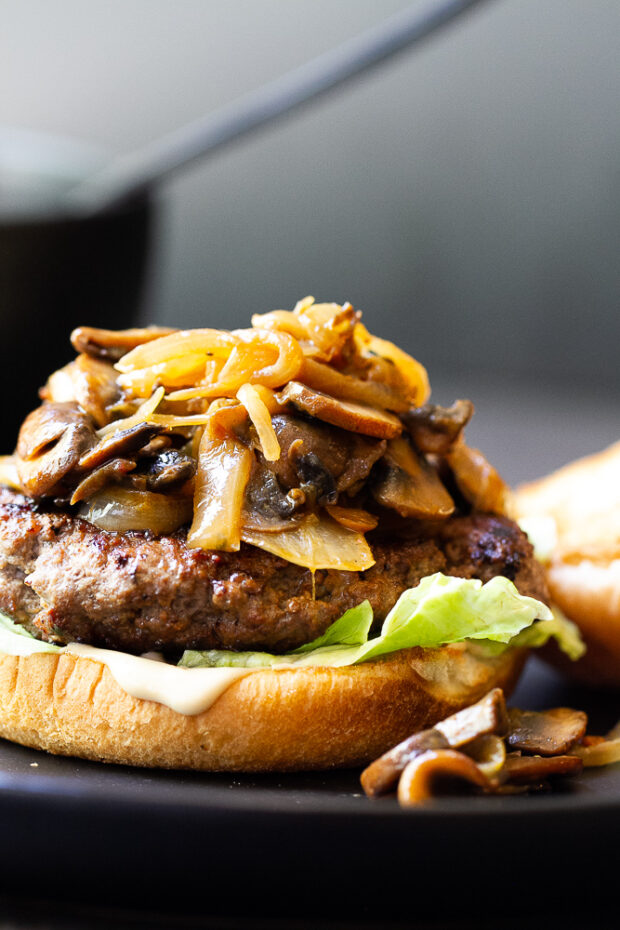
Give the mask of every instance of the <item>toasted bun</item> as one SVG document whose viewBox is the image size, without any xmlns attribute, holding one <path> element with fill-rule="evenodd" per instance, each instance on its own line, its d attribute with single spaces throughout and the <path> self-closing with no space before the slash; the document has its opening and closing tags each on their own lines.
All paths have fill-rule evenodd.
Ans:
<svg viewBox="0 0 620 930">
<path fill-rule="evenodd" d="M 547 577 L 551 598 L 569 618 L 579 625 L 588 649 L 586 655 L 577 662 L 570 662 L 555 648 L 546 649 L 546 655 L 576 679 L 594 686 L 620 687 L 620 442 L 601 452 L 579 460 L 540 480 L 519 488 L 514 497 L 513 514 L 517 520 L 525 518 L 552 517 L 555 524 L 557 539 L 547 566 Z"/>
<path fill-rule="evenodd" d="M 0 653 L 0 735 L 12 741 L 62 755 L 141 766 L 220 771 L 286 771 L 364 765 L 412 732 L 426 727 L 479 698 L 495 685 L 510 691 L 517 679 L 527 655 L 523 650 L 509 649 L 491 658 L 475 647 L 459 645 L 430 650 L 411 649 L 359 666 L 338 669 L 320 668 L 261 670 L 235 681 L 207 711 L 194 716 L 182 715 L 161 704 L 132 697 L 122 690 L 105 666 L 88 658 L 44 653 L 18 658 Z"/>
</svg>

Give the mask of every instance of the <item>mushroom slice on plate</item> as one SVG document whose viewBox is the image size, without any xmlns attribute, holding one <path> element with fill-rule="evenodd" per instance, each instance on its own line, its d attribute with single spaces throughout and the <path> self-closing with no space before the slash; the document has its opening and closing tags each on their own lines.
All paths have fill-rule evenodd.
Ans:
<svg viewBox="0 0 620 930">
<path fill-rule="evenodd" d="M 510 748 L 544 756 L 552 756 L 565 753 L 584 737 L 588 719 L 584 712 L 562 707 L 558 707 L 542 712 L 526 711 L 513 708 L 508 711 L 509 731 L 506 742 Z"/>
<path fill-rule="evenodd" d="M 436 729 L 427 729 L 411 736 L 383 755 L 368 766 L 361 775 L 361 783 L 366 794 L 371 798 L 391 791 L 395 786 L 407 765 L 419 756 L 433 750 L 449 748 L 449 744 L 444 736 Z"/>
<path fill-rule="evenodd" d="M 539 755 L 523 756 L 516 754 L 508 754 L 502 772 L 504 780 L 516 785 L 540 783 L 550 776 L 578 774 L 583 767 L 583 761 L 575 755 L 558 755 L 550 757 L 544 757 Z"/>
<path fill-rule="evenodd" d="M 366 768 L 361 777 L 362 786 L 369 796 L 374 796 L 388 792 L 394 787 L 405 766 L 420 754 L 429 750 L 459 747 L 487 734 L 503 735 L 507 730 L 507 718 L 503 691 L 496 687 L 475 704 L 465 708 L 439 722 L 432 728 L 413 735 L 390 750 Z"/>
<path fill-rule="evenodd" d="M 478 737 L 489 734 L 504 735 L 508 729 L 508 719 L 503 691 L 499 688 L 495 688 L 476 703 L 454 714 L 437 724 L 435 728 L 443 734 L 451 747 L 458 747 L 470 742 Z"/>
<path fill-rule="evenodd" d="M 473 760 L 462 753 L 449 749 L 441 749 L 427 751 L 409 763 L 401 776 L 398 787 L 398 800 L 402 806 L 412 806 L 442 794 L 447 784 L 459 783 L 489 791 L 493 789 L 493 785 Z"/>
</svg>

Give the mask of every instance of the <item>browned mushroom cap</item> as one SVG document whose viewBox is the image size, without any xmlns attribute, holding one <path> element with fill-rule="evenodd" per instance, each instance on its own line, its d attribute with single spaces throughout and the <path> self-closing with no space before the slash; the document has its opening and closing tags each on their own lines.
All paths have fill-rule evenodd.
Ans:
<svg viewBox="0 0 620 930">
<path fill-rule="evenodd" d="M 121 480 L 136 467 L 136 462 L 127 459 L 116 458 L 95 469 L 82 480 L 74 491 L 70 501 L 72 505 L 88 499 L 111 483 L 115 483 Z"/>
<path fill-rule="evenodd" d="M 175 449 L 163 450 L 140 464 L 139 471 L 131 475 L 131 486 L 141 490 L 148 490 L 158 492 L 163 492 L 173 487 L 183 484 L 194 476 L 196 468 L 196 461 L 191 457 Z"/>
<path fill-rule="evenodd" d="M 295 514 L 305 504 L 305 495 L 299 488 L 285 492 L 280 485 L 275 474 L 262 463 L 255 460 L 245 494 L 242 520 L 244 528 L 265 532 L 279 532 L 292 528 L 301 515 Z"/>
<path fill-rule="evenodd" d="M 565 753 L 585 735 L 588 717 L 584 712 L 568 708 L 558 707 L 543 712 L 525 711 L 513 707 L 509 712 L 509 731 L 506 742 L 510 748 L 546 756 L 550 756 Z"/>
<path fill-rule="evenodd" d="M 337 399 L 292 380 L 278 396 L 278 400 L 283 403 L 290 402 L 298 409 L 320 420 L 346 430 L 381 439 L 398 436 L 402 431 L 402 424 L 396 416 L 376 408 Z"/>
<path fill-rule="evenodd" d="M 383 506 L 395 510 L 401 517 L 428 520 L 444 519 L 454 512 L 454 502 L 436 472 L 422 456 L 415 452 L 408 441 L 403 436 L 390 441 L 384 457 L 378 465 L 376 478 L 371 488 L 372 493 L 377 502 Z"/>
<path fill-rule="evenodd" d="M 52 496 L 62 480 L 78 463 L 84 452 L 97 441 L 91 418 L 72 403 L 50 403 L 43 405 L 28 415 L 20 430 L 17 448 L 17 469 L 20 482 L 25 492 L 34 497 Z"/>
<path fill-rule="evenodd" d="M 443 455 L 447 453 L 457 440 L 474 413 L 474 407 L 470 400 L 458 400 L 450 407 L 443 407 L 439 405 L 429 404 L 409 409 L 402 418 L 417 448 L 424 453 Z"/>
<path fill-rule="evenodd" d="M 98 467 L 113 458 L 128 458 L 148 444 L 164 428 L 160 426 L 147 423 L 138 423 L 133 426 L 115 433 L 102 439 L 80 459 L 79 465 L 82 470 L 87 471 Z"/>
<path fill-rule="evenodd" d="M 77 352 L 85 353 L 96 358 L 118 361 L 121 357 L 134 348 L 145 343 L 170 334 L 177 331 L 172 328 L 154 326 L 145 328 L 137 328 L 115 331 L 90 327 L 79 327 L 71 332 L 71 343 Z"/>
<path fill-rule="evenodd" d="M 582 760 L 575 755 L 558 755 L 550 757 L 543 757 L 539 755 L 529 756 L 523 756 L 516 754 L 508 754 L 502 773 L 504 780 L 516 785 L 540 783 L 549 777 L 559 775 L 570 775 L 579 773 L 583 767 Z"/>
<path fill-rule="evenodd" d="M 435 728 L 444 735 L 449 745 L 454 748 L 470 742 L 478 737 L 490 734 L 505 735 L 508 730 L 508 719 L 503 691 L 499 687 L 491 691 L 476 703 L 456 713 L 437 724 Z"/>
<path fill-rule="evenodd" d="M 402 806 L 413 806 L 445 792 L 446 787 L 454 787 L 456 782 L 462 789 L 464 783 L 488 791 L 493 790 L 493 785 L 472 759 L 462 753 L 448 749 L 427 751 L 409 763 L 401 776 L 398 787 L 398 800 Z"/>
<path fill-rule="evenodd" d="M 44 388 L 39 392 L 42 399 L 54 402 L 75 402 L 87 413 L 92 416 L 98 427 L 106 425 L 111 420 L 106 408 L 116 403 L 120 398 L 120 391 L 116 381 L 117 374 L 112 365 L 83 353 L 75 360 L 52 374 Z"/>
<path fill-rule="evenodd" d="M 450 467 L 460 491 L 476 510 L 493 513 L 504 513 L 507 499 L 508 489 L 502 478 L 479 450 L 470 448 L 462 442 L 457 442 L 444 457 Z"/>
<path fill-rule="evenodd" d="M 428 729 L 415 734 L 393 748 L 369 765 L 363 772 L 361 776 L 361 784 L 367 796 L 374 797 L 387 793 L 394 788 L 400 776 L 408 764 L 420 755 L 431 750 L 448 748 L 448 743 L 444 736 L 436 729 Z"/>
</svg>

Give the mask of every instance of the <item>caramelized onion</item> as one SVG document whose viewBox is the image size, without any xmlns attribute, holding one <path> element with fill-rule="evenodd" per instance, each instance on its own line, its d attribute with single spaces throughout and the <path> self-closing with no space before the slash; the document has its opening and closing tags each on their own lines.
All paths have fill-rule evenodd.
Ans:
<svg viewBox="0 0 620 930">
<path fill-rule="evenodd" d="M 203 378 L 205 371 L 206 358 L 204 354 L 194 353 L 188 353 L 187 355 L 156 364 L 150 367 L 135 370 L 118 376 L 117 381 L 120 387 L 139 397 L 150 397 L 155 387 L 161 384 L 167 388 L 191 385 Z"/>
<path fill-rule="evenodd" d="M 280 387 L 296 377 L 300 370 L 303 363 L 303 353 L 297 341 L 287 333 L 258 329 L 236 330 L 233 334 L 249 346 L 271 346 L 277 350 L 277 357 L 274 363 L 255 370 L 251 379 L 252 383 L 260 383 L 270 388 Z"/>
<path fill-rule="evenodd" d="M 80 510 L 80 516 L 104 530 L 122 533 L 129 531 L 149 531 L 157 535 L 171 533 L 192 519 L 192 500 L 188 495 L 161 494 L 149 491 L 132 490 L 118 487 L 108 487 L 94 495 Z"/>
<path fill-rule="evenodd" d="M 165 390 L 163 386 L 157 389 L 150 398 L 140 405 L 134 414 L 129 417 L 121 418 L 110 423 L 105 426 L 98 431 L 98 436 L 102 439 L 111 435 L 118 431 L 124 431 L 134 426 L 148 421 L 152 421 L 152 415 L 164 398 Z"/>
<path fill-rule="evenodd" d="M 405 352 L 390 342 L 370 334 L 360 322 L 355 325 L 355 339 L 362 352 L 371 353 L 388 360 L 393 363 L 404 380 L 408 388 L 411 404 L 418 405 L 425 403 L 430 395 L 430 388 L 426 369 L 420 363 Z"/>
<path fill-rule="evenodd" d="M 343 526 L 350 530 L 365 533 L 375 529 L 378 524 L 378 518 L 374 515 L 365 510 L 351 507 L 343 507 L 336 505 L 327 505 L 325 508 L 331 517 Z"/>
<path fill-rule="evenodd" d="M 202 354 L 206 356 L 227 357 L 239 340 L 230 332 L 204 328 L 179 331 L 138 346 L 120 359 L 115 366 L 118 371 L 127 373 L 138 369 L 142 369 L 190 354 Z"/>
<path fill-rule="evenodd" d="M 288 561 L 311 570 L 330 569 L 356 571 L 364 571 L 375 564 L 370 548 L 362 534 L 346 529 L 327 516 L 318 516 L 312 513 L 294 529 L 280 533 L 263 533 L 244 527 L 241 537 L 245 542 L 270 552 Z"/>
<path fill-rule="evenodd" d="M 255 387 L 250 384 L 243 384 L 237 393 L 237 397 L 245 408 L 256 430 L 264 458 L 271 462 L 276 461 L 280 458 L 281 450 L 271 419 L 270 412 Z"/>
<path fill-rule="evenodd" d="M 297 380 L 310 387 L 342 400 L 356 402 L 393 411 L 401 414 L 410 408 L 410 400 L 392 388 L 380 382 L 374 381 L 365 381 L 351 375 L 344 374 L 329 366 L 310 358 L 305 358 Z"/>
<path fill-rule="evenodd" d="M 249 479 L 252 463 L 252 454 L 250 449 L 235 439 L 212 440 L 206 430 L 199 447 L 194 499 L 194 518 L 186 542 L 190 548 L 217 549 L 227 551 L 236 551 L 240 548 L 241 530 L 241 519 L 245 489 Z"/>
</svg>

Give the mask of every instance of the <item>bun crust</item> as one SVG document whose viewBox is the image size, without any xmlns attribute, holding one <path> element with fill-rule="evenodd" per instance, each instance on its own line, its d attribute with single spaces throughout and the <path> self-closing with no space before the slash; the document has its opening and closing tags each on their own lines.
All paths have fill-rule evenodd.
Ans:
<svg viewBox="0 0 620 930">
<path fill-rule="evenodd" d="M 545 649 L 545 656 L 575 679 L 590 685 L 620 688 L 620 442 L 599 453 L 578 460 L 548 476 L 518 489 L 513 500 L 513 515 L 517 519 L 536 517 L 552 517 L 555 523 L 557 538 L 546 572 L 552 601 L 579 626 L 587 646 L 587 654 L 577 662 L 570 662 L 554 645 Z"/>
<path fill-rule="evenodd" d="M 335 669 L 319 668 L 259 670 L 234 682 L 207 711 L 194 716 L 182 715 L 161 704 L 132 697 L 122 690 L 104 664 L 68 654 L 38 653 L 24 658 L 0 654 L 0 737 L 57 754 L 138 766 L 219 771 L 292 771 L 364 765 L 413 732 L 426 727 L 479 698 L 496 685 L 509 691 L 515 684 L 526 658 L 526 651 L 512 648 L 490 658 L 474 646 L 455 645 L 431 650 L 411 649 L 359 666 Z"/>
</svg>

